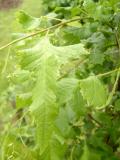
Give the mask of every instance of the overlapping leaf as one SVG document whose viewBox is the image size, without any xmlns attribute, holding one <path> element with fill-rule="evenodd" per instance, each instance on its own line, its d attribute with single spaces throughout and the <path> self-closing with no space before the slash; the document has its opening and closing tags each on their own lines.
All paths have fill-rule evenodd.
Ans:
<svg viewBox="0 0 120 160">
<path fill-rule="evenodd" d="M 54 123 L 57 114 L 56 93 L 57 80 L 60 75 L 59 73 L 61 65 L 63 65 L 67 63 L 73 59 L 77 59 L 84 58 L 84 55 L 87 55 L 88 53 L 84 48 L 83 44 L 79 44 L 67 46 L 58 47 L 51 44 L 48 38 L 43 38 L 43 39 L 39 41 L 37 45 L 36 45 L 32 48 L 26 49 L 19 52 L 19 55 L 21 59 L 21 68 L 25 70 L 28 70 L 35 73 L 36 81 L 35 87 L 33 88 L 32 95 L 32 99 L 33 101 L 30 110 L 35 113 L 33 114 L 35 115 L 37 128 L 36 127 L 37 138 L 37 142 L 38 146 L 40 149 L 40 156 L 46 150 L 49 145 L 50 147 L 50 141 L 53 134 L 55 128 Z M 73 79 L 72 81 L 74 82 L 70 83 L 70 87 L 73 87 L 73 84 L 77 82 Z"/>
<path fill-rule="evenodd" d="M 89 53 L 84 47 L 82 43 L 78 44 L 66 46 L 59 46 L 61 47 L 54 46 L 51 44 L 48 38 L 44 38 L 38 42 L 34 47 L 27 49 L 24 50 L 19 52 L 20 57 L 22 56 L 21 64 L 22 68 L 34 70 L 35 68 L 39 67 L 41 61 L 43 56 L 46 56 L 46 58 L 51 55 L 55 55 L 53 56 L 57 57 L 59 64 L 61 65 L 66 63 L 72 59 L 76 59 L 84 57 L 84 55 L 88 55 Z"/>
<path fill-rule="evenodd" d="M 106 103 L 107 99 L 107 92 L 104 86 L 96 76 L 91 76 L 85 79 L 80 81 L 80 83 L 81 93 L 84 99 L 87 100 L 88 105 L 91 106 L 91 105 L 95 107 L 100 107 L 104 105 Z"/>
</svg>

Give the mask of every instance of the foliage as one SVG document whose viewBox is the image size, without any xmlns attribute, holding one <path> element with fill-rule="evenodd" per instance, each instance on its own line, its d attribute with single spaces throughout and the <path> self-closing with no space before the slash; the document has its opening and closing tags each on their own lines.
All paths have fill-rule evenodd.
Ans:
<svg viewBox="0 0 120 160">
<path fill-rule="evenodd" d="M 95 160 L 120 160 L 120 138 L 119 140 L 120 130 L 119 124 L 120 118 L 120 80 L 119 76 L 120 58 L 120 4 L 119 0 L 62 0 L 55 1 L 43 0 L 43 5 L 47 6 L 44 11 L 45 15 L 38 18 L 33 17 L 22 11 L 18 14 L 18 19 L 23 28 L 24 33 L 15 33 L 18 39 L 7 45 L 17 44 L 9 50 L 16 52 L 14 56 L 15 62 L 15 67 L 10 74 L 5 75 L 8 81 L 8 87 L 2 89 L 0 98 L 1 108 L 1 136 L 0 141 L 1 145 L 0 154 L 2 160 L 12 159 L 19 160 Z M 6 73 L 2 72 L 2 76 Z"/>
</svg>

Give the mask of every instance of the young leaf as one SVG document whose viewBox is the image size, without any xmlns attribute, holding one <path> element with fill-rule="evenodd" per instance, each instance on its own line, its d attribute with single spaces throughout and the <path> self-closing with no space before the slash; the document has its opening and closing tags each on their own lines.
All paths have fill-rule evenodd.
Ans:
<svg viewBox="0 0 120 160">
<path fill-rule="evenodd" d="M 28 30 L 31 30 L 36 28 L 39 27 L 40 23 L 40 18 L 35 18 L 29 15 L 23 11 L 20 11 L 17 16 L 17 18 L 19 22 L 23 27 L 24 28 Z"/>
<path fill-rule="evenodd" d="M 82 95 L 85 100 L 87 100 L 87 102 L 89 106 L 92 105 L 95 107 L 99 107 L 103 106 L 106 102 L 107 98 L 107 92 L 104 86 L 96 76 L 91 76 L 85 79 L 80 81 L 80 86 L 81 90 L 80 90 Z"/>
</svg>

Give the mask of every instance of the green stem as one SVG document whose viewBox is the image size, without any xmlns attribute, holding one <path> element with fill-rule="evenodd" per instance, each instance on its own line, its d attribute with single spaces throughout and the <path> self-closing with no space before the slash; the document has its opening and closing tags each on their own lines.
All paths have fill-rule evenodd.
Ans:
<svg viewBox="0 0 120 160">
<path fill-rule="evenodd" d="M 74 145 L 71 150 L 70 159 L 71 160 L 73 160 L 73 154 L 75 149 L 75 145 Z"/>
<path fill-rule="evenodd" d="M 17 39 L 12 41 L 9 43 L 1 47 L 0 46 L 0 51 L 8 47 L 9 46 L 10 46 L 17 43 L 18 42 L 29 38 L 32 37 L 36 36 L 40 34 L 49 31 L 47 30 L 52 30 L 58 27 L 63 26 L 67 24 L 72 22 L 81 20 L 83 18 L 80 17 L 78 18 L 76 18 L 64 21 L 55 25 L 45 29 L 43 29 L 34 33 L 32 33 L 28 35 Z M 88 16 L 87 18 L 89 18 Z"/>
<path fill-rule="evenodd" d="M 119 72 L 118 70 L 115 82 L 112 90 L 110 94 L 106 103 L 106 105 L 107 107 L 110 103 L 114 94 L 116 90 L 119 78 L 120 74 L 120 70 Z"/>
<path fill-rule="evenodd" d="M 108 97 L 106 104 L 98 109 L 99 110 L 103 109 L 108 106 L 111 102 L 115 93 L 117 86 L 120 75 L 120 68 L 117 73 L 116 79 L 114 84 L 113 87 L 112 91 L 111 92 Z"/>
<path fill-rule="evenodd" d="M 120 57 L 120 45 L 119 38 L 117 30 L 115 33 L 116 43 L 117 41 L 118 50 L 119 52 L 118 57 Z"/>
<path fill-rule="evenodd" d="M 116 68 L 116 69 L 110 71 L 100 74 L 96 75 L 98 78 L 101 77 L 109 75 L 116 72 L 120 70 L 120 68 Z"/>
<path fill-rule="evenodd" d="M 5 63 L 1 73 L 4 74 L 6 70 L 7 67 L 10 54 L 10 49 L 12 48 L 8 48 L 8 52 L 7 56 L 5 60 Z"/>
</svg>

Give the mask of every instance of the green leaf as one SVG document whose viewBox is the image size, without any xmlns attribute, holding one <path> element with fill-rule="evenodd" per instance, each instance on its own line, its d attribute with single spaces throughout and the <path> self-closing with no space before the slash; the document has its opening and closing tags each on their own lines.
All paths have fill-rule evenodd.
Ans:
<svg viewBox="0 0 120 160">
<path fill-rule="evenodd" d="M 66 46 L 62 46 L 56 47 L 58 46 L 53 46 L 50 42 L 48 38 L 44 38 L 38 42 L 35 46 L 29 49 L 26 49 L 19 51 L 19 57 L 21 60 L 21 67 L 25 69 L 32 70 L 39 68 L 40 64 L 41 61 L 44 56 L 46 56 L 46 58 L 52 55 L 54 55 L 58 60 L 59 65 L 61 65 L 65 64 L 70 61 L 74 59 L 80 59 L 86 58 L 84 57 L 90 53 L 84 48 L 83 44 L 78 44 Z"/>
<path fill-rule="evenodd" d="M 57 128 L 59 129 L 63 137 L 67 137 L 70 133 L 71 129 L 70 123 L 73 119 L 75 115 L 70 105 L 68 104 L 67 106 L 63 108 L 62 106 L 59 110 L 59 115 L 57 116 L 56 123 Z"/>
<path fill-rule="evenodd" d="M 22 83 L 28 80 L 29 77 L 30 79 L 30 72 L 27 70 L 17 70 L 10 76 L 11 80 L 15 81 L 13 82 L 17 84 Z"/>
<path fill-rule="evenodd" d="M 120 159 L 119 153 L 120 147 L 120 129 L 119 125 L 120 119 L 120 91 L 119 83 L 113 94 L 108 95 L 105 88 L 109 87 L 109 93 L 113 87 L 116 75 L 113 70 L 120 67 L 119 62 L 119 47 L 117 47 L 120 37 L 120 0 L 40 0 L 43 1 L 41 9 L 46 15 L 39 18 L 35 18 L 24 12 L 19 12 L 18 19 L 21 24 L 23 33 L 14 34 L 13 41 L 1 48 L 10 46 L 16 42 L 16 48 L 12 47 L 11 54 L 7 53 L 7 49 L 1 52 L 0 68 L 1 72 L 0 82 L 0 145 L 0 159 L 5 160 L 55 160 L 116 160 Z M 36 34 L 26 37 L 23 41 L 22 38 L 38 30 L 42 30 L 47 28 L 68 20 L 70 23 L 54 29 L 50 29 L 47 33 Z M 100 81 L 99 76 L 92 76 L 88 77 L 92 73 L 104 73 L 103 81 Z M 18 54 L 18 60 L 13 52 L 20 50 Z M 7 40 L 3 31 L 1 38 Z M 108 103 L 106 102 L 110 102 L 109 107 L 104 108 Z M 23 111 L 18 116 L 19 109 Z M 78 21 L 71 20 L 78 17 Z M 6 24 L 10 25 L 5 17 Z M 109 76 L 106 72 L 111 73 Z M 6 15 L 1 12 L 1 15 Z M 89 111 L 92 117 L 89 116 Z M 8 0 L 1 0 L 1 2 Z M 21 39 L 20 41 L 15 39 Z"/>
<path fill-rule="evenodd" d="M 28 146 L 26 146 L 21 142 L 20 137 L 22 135 L 18 136 L 17 137 L 15 130 L 14 131 L 14 132 L 9 129 L 9 133 L 4 137 L 3 143 L 4 145 L 2 146 L 3 148 L 2 158 L 5 159 L 9 159 L 10 157 L 15 159 L 18 160 L 22 160 L 20 159 L 25 160 L 27 159 L 32 160 L 36 160 L 36 156 L 35 151 L 31 150 Z"/>
<path fill-rule="evenodd" d="M 116 111 L 120 111 L 120 98 L 116 100 L 115 103 L 115 109 Z"/>
<path fill-rule="evenodd" d="M 47 148 L 47 149 L 40 158 L 42 160 L 59 160 L 63 159 L 65 153 L 66 147 L 66 145 L 64 144 L 59 143 L 59 142 L 56 138 L 54 134 L 53 137 L 51 139 L 49 148 Z"/>
<path fill-rule="evenodd" d="M 92 1 L 94 0 L 84 0 L 84 1 L 83 5 L 85 9 L 89 14 L 89 15 L 94 16 L 95 14 L 96 8 L 96 4 Z"/>
<path fill-rule="evenodd" d="M 58 93 L 59 101 L 62 105 L 63 104 L 66 102 L 67 102 L 72 98 L 74 89 L 75 89 L 77 84 L 78 84 L 79 81 L 77 79 L 73 78 L 66 78 L 62 79 L 62 80 L 58 82 Z"/>
<path fill-rule="evenodd" d="M 50 145 L 50 141 L 54 131 L 55 131 L 55 127 L 54 124 L 57 113 L 56 95 L 57 93 L 57 80 L 60 75 L 60 70 L 61 66 L 69 62 L 74 59 L 79 59 L 89 54 L 82 44 L 79 44 L 67 46 L 59 46 L 61 47 L 54 46 L 50 43 L 49 39 L 46 37 L 41 40 L 32 48 L 23 50 L 19 52 L 19 55 L 21 59 L 21 66 L 24 70 L 28 70 L 30 73 L 34 72 L 35 74 L 36 79 L 35 86 L 33 89 L 32 94 L 32 101 L 33 101 L 30 107 L 30 110 L 34 113 L 36 125 L 37 126 L 36 131 L 36 139 L 37 145 L 40 150 L 40 155 L 42 155 Z M 66 89 L 66 96 L 65 94 L 66 97 L 68 92 L 67 89 L 68 87 L 71 88 L 71 94 L 75 84 L 79 81 L 72 79 L 66 82 L 62 80 L 58 86 L 62 85 L 62 82 L 66 87 L 67 88 L 63 91 L 64 93 Z M 66 98 L 66 102 L 68 100 L 67 96 Z"/>
<path fill-rule="evenodd" d="M 81 160 L 89 160 L 89 151 L 87 145 L 85 143 L 84 148 L 84 150 L 82 155 L 80 159 Z"/>
<path fill-rule="evenodd" d="M 107 92 L 104 86 L 96 76 L 91 76 L 85 79 L 80 81 L 80 86 L 81 90 L 80 91 L 84 99 L 87 100 L 87 104 L 90 106 L 99 107 L 103 106 L 106 103 L 107 99 Z"/>
<path fill-rule="evenodd" d="M 38 75 L 37 82 L 33 91 L 33 102 L 30 108 L 30 110 L 34 113 L 35 117 L 36 125 L 37 125 L 36 132 L 36 137 L 37 144 L 40 150 L 40 156 L 45 151 L 48 146 L 49 146 L 52 135 L 54 131 L 54 121 L 57 114 L 56 96 L 55 93 L 56 87 L 57 69 L 57 65 L 56 59 L 52 56 L 48 58 L 44 57 L 40 65 L 40 70 L 38 71 Z"/>
<path fill-rule="evenodd" d="M 16 100 L 16 106 L 18 109 L 22 108 L 29 107 L 29 106 L 32 102 L 31 97 L 31 93 L 23 93 L 25 94 L 21 94 L 17 95 Z"/>
<path fill-rule="evenodd" d="M 57 71 L 58 67 L 57 63 L 56 58 L 55 58 L 52 56 L 48 58 L 43 57 L 42 61 L 40 65 L 40 69 L 37 74 L 38 74 L 38 76 L 36 84 L 33 90 L 33 103 L 31 107 L 30 108 L 31 110 L 35 110 L 39 108 L 39 106 L 45 104 L 45 105 L 47 104 L 51 105 L 56 102 L 56 97 L 55 93 L 56 87 L 57 73 L 58 73 Z"/>
<path fill-rule="evenodd" d="M 96 52 L 92 54 L 91 53 L 90 60 L 92 64 L 101 64 L 102 65 L 105 59 L 103 58 L 105 57 L 104 54 L 97 52 L 99 53 Z"/>
<path fill-rule="evenodd" d="M 84 151 L 80 159 L 81 160 L 101 160 L 101 155 L 100 155 L 94 151 L 89 149 L 89 148 L 86 143 L 84 146 Z"/>
<path fill-rule="evenodd" d="M 86 104 L 80 92 L 80 88 L 81 87 L 77 86 L 76 87 L 74 90 L 71 101 L 72 107 L 74 112 L 76 113 L 77 117 L 79 117 L 85 115 L 86 111 L 86 106 L 85 108 Z"/>
<path fill-rule="evenodd" d="M 29 15 L 23 11 L 21 11 L 17 14 L 17 18 L 19 22 L 23 27 L 24 28 L 28 30 L 32 30 L 37 28 L 38 26 L 39 28 L 40 22 L 40 18 L 35 18 Z"/>
</svg>

